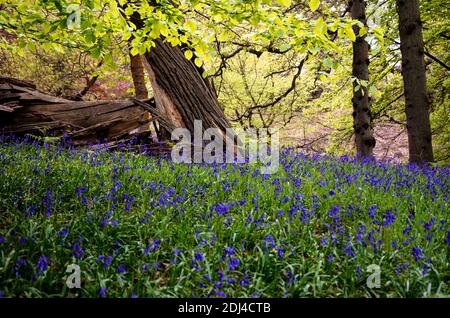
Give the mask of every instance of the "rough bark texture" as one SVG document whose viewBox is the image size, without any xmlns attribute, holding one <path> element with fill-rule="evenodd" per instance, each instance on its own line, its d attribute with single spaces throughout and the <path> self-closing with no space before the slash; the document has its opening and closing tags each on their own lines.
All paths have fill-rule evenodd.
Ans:
<svg viewBox="0 0 450 318">
<path fill-rule="evenodd" d="M 132 56 L 134 55 L 129 54 L 130 60 L 130 68 L 134 86 L 135 90 L 135 97 L 138 99 L 148 99 L 148 92 L 146 87 L 145 78 L 145 74 L 144 67 L 142 61 L 142 57 L 139 55 Z"/>
<path fill-rule="evenodd" d="M 365 157 L 372 155 L 375 144 L 375 140 L 373 136 L 373 130 L 371 122 L 371 117 L 369 97 L 367 87 L 362 86 L 357 90 L 355 90 L 358 83 L 354 82 L 353 109 L 355 139 L 358 156 Z M 354 77 L 360 80 L 368 81 L 369 76 L 369 72 L 368 68 L 369 64 L 368 51 L 368 44 L 364 36 L 360 37 L 359 35 L 360 29 L 358 26 L 354 26 L 354 31 L 357 36 L 356 40 L 353 44 L 353 62 L 352 73 Z M 366 26 L 365 1 L 363 0 L 350 0 L 352 18 L 361 22 Z"/>
<path fill-rule="evenodd" d="M 203 130 L 210 128 L 219 128 L 223 134 L 230 125 L 223 112 L 220 106 L 215 92 L 208 80 L 203 78 L 200 69 L 196 67 L 192 61 L 186 59 L 180 46 L 175 47 L 160 38 L 155 41 L 156 46 L 144 55 L 146 62 L 146 67 L 149 72 L 157 108 L 168 116 L 176 127 L 184 127 L 194 132 L 194 120 L 201 120 Z M 132 23 L 139 28 L 144 28 L 144 21 L 141 20 L 139 14 L 135 13 L 130 18 Z"/>
<path fill-rule="evenodd" d="M 230 125 L 219 105 L 217 97 L 207 79 L 204 79 L 192 61 L 186 59 L 180 47 L 174 47 L 170 44 L 165 42 L 161 39 L 156 39 L 156 47 L 152 48 L 145 56 L 152 73 L 152 81 L 154 89 L 156 103 L 162 103 L 167 113 L 174 119 L 174 123 L 177 127 L 181 126 L 187 128 L 192 132 L 194 131 L 194 120 L 202 120 L 203 129 L 212 128 L 218 128 L 224 132 Z"/>
<path fill-rule="evenodd" d="M 409 151 L 409 162 L 416 163 L 434 162 L 433 156 L 428 98 L 426 92 L 426 83 L 423 39 L 418 0 L 397 0 L 397 9 L 399 17 L 399 26 L 401 45 L 400 45 L 402 56 L 402 72 L 404 84 L 407 124 Z"/>
<path fill-rule="evenodd" d="M 150 101 L 145 102 L 137 100 L 91 101 L 73 101 L 51 96 L 38 91 L 32 83 L 5 77 L 0 77 L 0 134 L 13 134 L 21 136 L 26 134 L 45 135 L 55 134 L 60 136 L 66 132 L 76 146 L 96 143 L 98 139 L 102 141 L 106 138 L 111 144 L 129 139 L 134 135 L 149 133 L 149 123 L 153 120 L 158 120 L 161 126 L 170 131 L 174 128 L 163 114 L 159 113 Z M 152 119 L 144 115 L 148 112 L 152 113 Z"/>
</svg>

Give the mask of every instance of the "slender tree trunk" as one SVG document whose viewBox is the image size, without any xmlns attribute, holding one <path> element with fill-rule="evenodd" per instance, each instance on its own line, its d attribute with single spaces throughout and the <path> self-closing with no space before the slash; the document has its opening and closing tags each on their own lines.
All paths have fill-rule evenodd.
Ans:
<svg viewBox="0 0 450 318">
<path fill-rule="evenodd" d="M 372 155 L 375 144 L 375 140 L 373 136 L 373 130 L 371 122 L 371 116 L 368 91 L 367 86 L 359 85 L 356 80 L 353 84 L 354 88 L 353 100 L 353 107 L 354 129 L 355 135 L 356 149 L 359 157 L 366 157 Z M 352 75 L 356 78 L 367 83 L 369 76 L 369 71 L 368 44 L 364 36 L 359 36 L 360 28 L 354 25 L 354 31 L 357 36 L 356 40 L 353 44 L 353 60 Z M 366 25 L 365 0 L 350 0 L 351 10 L 351 14 L 352 18 L 361 22 Z M 358 84 L 359 88 L 357 89 Z"/>
<path fill-rule="evenodd" d="M 397 0 L 397 9 L 399 17 L 399 26 L 401 45 L 400 45 L 402 57 L 402 71 L 404 86 L 405 97 L 409 151 L 409 161 L 413 163 L 422 163 L 434 161 L 433 155 L 431 133 L 429 107 L 429 103 L 426 91 L 426 81 L 424 55 L 424 48 L 422 30 L 422 24 L 420 19 L 419 4 L 419 0 Z"/>
<path fill-rule="evenodd" d="M 135 55 L 129 54 L 130 60 L 130 65 L 131 73 L 135 90 L 135 97 L 138 99 L 148 99 L 148 92 L 146 87 L 144 67 L 142 61 L 142 57 L 139 55 Z"/>
</svg>

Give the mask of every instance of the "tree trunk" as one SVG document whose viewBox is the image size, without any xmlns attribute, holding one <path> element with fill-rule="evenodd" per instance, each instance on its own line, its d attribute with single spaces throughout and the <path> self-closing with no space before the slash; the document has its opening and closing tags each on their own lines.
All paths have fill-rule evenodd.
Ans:
<svg viewBox="0 0 450 318">
<path fill-rule="evenodd" d="M 409 162 L 416 163 L 434 162 L 433 156 L 428 98 L 426 92 L 426 81 L 424 55 L 424 47 L 418 0 L 397 0 L 397 9 L 399 17 L 399 26 L 401 45 L 400 45 L 402 57 L 402 73 L 404 85 L 405 98 L 409 149 Z"/>
<path fill-rule="evenodd" d="M 352 101 L 353 107 L 354 128 L 356 148 L 358 157 L 366 157 L 372 155 L 375 144 L 375 140 L 373 136 L 373 129 L 371 123 L 371 115 L 367 85 L 364 86 L 354 80 L 354 92 Z M 360 29 L 357 25 L 353 27 L 356 36 L 356 40 L 353 44 L 353 60 L 352 75 L 356 78 L 367 83 L 369 76 L 369 71 L 368 44 L 364 36 L 359 36 Z M 365 0 L 350 0 L 351 8 L 351 14 L 352 18 L 361 22 L 366 25 Z"/>
<path fill-rule="evenodd" d="M 209 128 L 219 128 L 223 135 L 230 126 L 220 106 L 215 92 L 208 79 L 203 78 L 201 69 L 197 68 L 193 62 L 185 58 L 182 48 L 179 46 L 173 46 L 169 43 L 164 42 L 164 38 L 154 39 L 156 46 L 151 48 L 144 56 L 144 65 L 148 72 L 151 82 L 157 108 L 172 120 L 172 124 L 176 127 L 183 127 L 194 133 L 194 120 L 201 120 L 203 131 Z M 143 28 L 145 23 L 136 11 L 130 18 L 131 22 L 139 29 Z"/>
<path fill-rule="evenodd" d="M 146 87 L 144 67 L 142 61 L 142 57 L 139 55 L 135 55 L 129 54 L 130 58 L 130 68 L 134 86 L 135 90 L 135 97 L 138 99 L 148 99 L 148 92 Z"/>
<path fill-rule="evenodd" d="M 230 125 L 223 112 L 219 104 L 217 97 L 208 80 L 203 78 L 201 72 L 191 61 L 186 59 L 180 46 L 174 47 L 160 39 L 156 39 L 156 45 L 145 56 L 153 87 L 156 104 L 160 107 L 162 107 L 172 120 L 175 127 L 184 127 L 194 132 L 194 120 L 202 120 L 203 130 L 210 128 L 218 128 L 224 133 Z"/>
</svg>

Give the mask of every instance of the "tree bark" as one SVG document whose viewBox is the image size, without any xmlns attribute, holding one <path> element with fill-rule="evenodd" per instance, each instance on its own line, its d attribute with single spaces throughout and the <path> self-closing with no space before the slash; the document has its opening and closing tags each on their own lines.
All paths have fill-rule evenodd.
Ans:
<svg viewBox="0 0 450 318">
<path fill-rule="evenodd" d="M 358 157 L 366 157 L 371 156 L 376 142 L 373 136 L 373 130 L 371 120 L 371 115 L 368 88 L 355 81 L 353 84 L 354 90 L 352 102 L 353 106 L 354 127 L 356 148 Z M 356 35 L 356 40 L 353 44 L 353 58 L 352 75 L 356 78 L 367 83 L 369 76 L 369 71 L 368 44 L 364 36 L 359 36 L 360 26 L 354 26 L 353 28 Z M 366 26 L 365 0 L 350 0 L 352 19 L 358 20 Z"/>
<path fill-rule="evenodd" d="M 402 73 L 404 85 L 408 137 L 409 151 L 409 161 L 413 163 L 422 163 L 434 161 L 433 155 L 428 97 L 426 93 L 426 81 L 424 55 L 424 47 L 422 31 L 422 24 L 420 19 L 419 0 L 396 0 L 397 10 L 399 18 L 400 46 L 402 57 Z"/>
<path fill-rule="evenodd" d="M 138 99 L 148 99 L 148 92 L 146 87 L 145 78 L 144 65 L 143 67 L 142 57 L 139 55 L 135 55 L 129 54 L 130 60 L 130 68 L 133 82 L 135 90 L 135 97 Z"/>
<path fill-rule="evenodd" d="M 151 48 L 144 56 L 144 64 L 149 74 L 154 94 L 156 106 L 160 111 L 165 113 L 171 119 L 173 126 L 186 128 L 193 133 L 194 131 L 194 120 L 202 120 L 202 131 L 211 128 L 219 128 L 223 135 L 230 126 L 229 122 L 226 118 L 223 111 L 220 106 L 215 92 L 208 79 L 203 78 L 201 69 L 197 68 L 193 62 L 185 58 L 182 48 L 179 46 L 173 46 L 169 43 L 164 42 L 164 38 L 154 39 L 156 46 Z M 134 13 L 130 18 L 132 23 L 139 29 L 144 27 L 145 23 L 140 17 L 138 13 Z"/>
<path fill-rule="evenodd" d="M 192 133 L 194 130 L 194 120 L 202 120 L 203 130 L 209 128 L 219 128 L 223 133 L 230 126 L 218 102 L 217 97 L 207 79 L 203 78 L 200 72 L 192 62 L 186 59 L 180 46 L 174 47 L 161 39 L 157 39 L 155 47 L 145 54 L 152 80 L 156 103 L 162 105 L 165 111 L 173 120 L 174 126 L 188 128 Z"/>
</svg>

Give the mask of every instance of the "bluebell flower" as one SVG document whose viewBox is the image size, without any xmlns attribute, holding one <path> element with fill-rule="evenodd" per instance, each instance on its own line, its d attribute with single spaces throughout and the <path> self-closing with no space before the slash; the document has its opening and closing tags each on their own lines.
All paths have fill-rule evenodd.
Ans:
<svg viewBox="0 0 450 318">
<path fill-rule="evenodd" d="M 215 210 L 219 216 L 223 215 L 229 212 L 229 206 L 226 204 L 220 203 L 214 207 Z"/>
<path fill-rule="evenodd" d="M 234 247 L 226 247 L 225 246 L 224 251 L 226 255 L 233 255 L 234 253 Z"/>
<path fill-rule="evenodd" d="M 450 245 L 450 230 L 448 231 L 447 232 L 445 243 L 446 245 Z"/>
<path fill-rule="evenodd" d="M 73 256 L 78 259 L 82 258 L 84 254 L 84 251 L 81 246 L 78 242 L 75 242 L 72 246 L 71 248 L 73 253 Z"/>
<path fill-rule="evenodd" d="M 416 262 L 417 262 L 423 257 L 422 252 L 422 250 L 418 247 L 413 247 L 412 250 L 412 254 Z"/>
<path fill-rule="evenodd" d="M 67 237 L 69 229 L 68 225 L 66 225 L 64 229 L 60 230 L 59 235 L 59 236 L 65 238 L 63 237 Z"/>
<path fill-rule="evenodd" d="M 0 236 L 0 244 L 4 244 L 6 242 L 6 238 L 4 236 Z"/>
<path fill-rule="evenodd" d="M 227 297 L 225 293 L 223 291 L 219 291 L 215 290 L 215 293 L 217 297 L 225 298 Z"/>
<path fill-rule="evenodd" d="M 144 273 L 148 270 L 149 266 L 147 263 L 145 264 L 141 267 L 141 272 Z"/>
<path fill-rule="evenodd" d="M 343 249 L 346 255 L 350 257 L 354 257 L 356 256 L 353 250 L 353 248 L 350 242 L 347 242 L 346 246 L 343 246 Z"/>
<path fill-rule="evenodd" d="M 1 290 L 0 291 L 0 298 L 4 298 L 5 296 L 5 292 Z"/>
<path fill-rule="evenodd" d="M 327 261 L 330 263 L 332 263 L 334 259 L 334 256 L 331 254 L 330 253 L 327 257 Z"/>
<path fill-rule="evenodd" d="M 210 275 L 208 274 L 204 274 L 203 277 L 209 282 L 211 282 L 212 281 Z"/>
<path fill-rule="evenodd" d="M 436 219 L 434 216 L 430 221 L 424 224 L 424 228 L 427 232 L 428 231 L 430 230 L 432 226 L 434 226 Z"/>
<path fill-rule="evenodd" d="M 203 257 L 202 253 L 198 251 L 198 252 L 195 253 L 195 260 L 199 262 L 202 262 L 204 258 Z"/>
<path fill-rule="evenodd" d="M 407 227 L 406 226 L 403 230 L 403 234 L 405 235 L 408 235 L 411 231 L 412 228 L 410 224 L 408 224 Z"/>
<path fill-rule="evenodd" d="M 400 276 L 401 272 L 401 267 L 399 263 L 396 267 L 396 275 L 399 276 Z"/>
<path fill-rule="evenodd" d="M 275 242 L 274 238 L 270 235 L 266 235 L 264 243 L 265 248 L 267 249 L 267 244 L 270 248 L 274 248 L 275 246 Z"/>
<path fill-rule="evenodd" d="M 369 209 L 369 217 L 372 219 L 374 219 L 377 213 L 379 207 L 376 205 L 372 205 Z"/>
<path fill-rule="evenodd" d="M 18 277 L 19 277 L 21 268 L 26 266 L 27 264 L 27 262 L 25 258 L 21 257 L 16 261 L 14 269 L 16 279 Z"/>
<path fill-rule="evenodd" d="M 106 296 L 106 294 L 107 288 L 100 288 L 99 295 L 101 298 L 105 298 Z"/>
<path fill-rule="evenodd" d="M 240 263 L 238 259 L 236 258 L 229 257 L 229 259 L 228 263 L 227 263 L 230 270 L 234 270 L 238 267 Z"/>
<path fill-rule="evenodd" d="M 117 272 L 120 274 L 126 273 L 127 271 L 124 264 L 120 264 L 117 268 Z"/>
<path fill-rule="evenodd" d="M 21 237 L 19 240 L 19 245 L 22 246 L 23 246 L 27 243 L 28 239 L 27 237 Z"/>
<path fill-rule="evenodd" d="M 36 272 L 39 273 L 45 273 L 47 269 L 49 260 L 45 255 L 41 255 L 39 258 L 38 262 L 36 266 Z"/>
<path fill-rule="evenodd" d="M 243 287 L 249 286 L 251 282 L 249 278 L 248 273 L 245 273 L 244 277 L 240 282 L 240 286 Z"/>
<path fill-rule="evenodd" d="M 384 219 L 381 224 L 383 227 L 392 225 L 396 219 L 395 216 L 390 210 L 386 210 L 384 217 Z"/>
<path fill-rule="evenodd" d="M 277 248 L 277 254 L 280 259 L 284 259 L 284 252 L 282 247 L 278 247 L 280 248 Z"/>
</svg>

